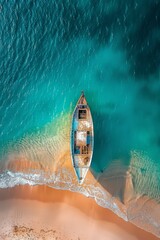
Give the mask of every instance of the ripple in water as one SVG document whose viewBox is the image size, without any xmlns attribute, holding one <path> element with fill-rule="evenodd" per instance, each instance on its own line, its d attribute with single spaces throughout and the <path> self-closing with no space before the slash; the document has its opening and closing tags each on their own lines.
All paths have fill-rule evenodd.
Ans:
<svg viewBox="0 0 160 240">
<path fill-rule="evenodd" d="M 46 185 L 53 188 L 64 190 L 68 190 L 81 193 L 87 197 L 92 197 L 101 207 L 108 208 L 127 221 L 131 221 L 142 228 L 146 228 L 147 224 L 150 225 L 150 231 L 158 235 L 159 219 L 156 220 L 156 224 L 151 224 L 150 219 L 156 217 L 154 212 L 146 210 L 144 213 L 144 209 L 148 209 L 148 205 L 143 203 L 144 195 L 146 199 L 155 198 L 158 200 L 159 192 L 159 188 L 154 186 L 155 180 L 151 178 L 150 167 L 146 168 L 148 165 L 148 160 L 143 153 L 135 151 L 131 152 L 131 159 L 129 167 L 123 166 L 120 160 L 115 159 L 110 166 L 106 168 L 103 172 L 98 175 L 97 179 L 95 179 L 93 169 L 88 174 L 83 184 L 79 186 L 71 163 L 70 148 L 70 130 L 71 114 L 62 116 L 53 123 L 48 124 L 46 127 L 39 132 L 26 137 L 9 147 L 9 151 L 4 153 L 4 158 L 1 162 L 0 188 L 5 188 L 28 184 L 32 186 L 35 185 Z M 138 217 L 143 212 L 143 220 Z M 153 207 L 157 206 L 156 202 L 154 202 Z M 148 184 L 148 178 L 150 178 L 150 182 Z M 154 193 L 157 191 L 156 196 Z M 145 172 L 141 170 L 143 168 Z M 139 207 L 137 212 L 137 206 Z"/>
</svg>

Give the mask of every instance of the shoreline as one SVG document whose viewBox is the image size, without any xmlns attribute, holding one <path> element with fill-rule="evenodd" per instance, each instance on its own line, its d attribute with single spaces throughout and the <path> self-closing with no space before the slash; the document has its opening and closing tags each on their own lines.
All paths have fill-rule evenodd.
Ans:
<svg viewBox="0 0 160 240">
<path fill-rule="evenodd" d="M 13 188 L 3 189 L 0 190 L 0 194 L 1 208 L 6 205 L 6 209 L 5 207 L 2 209 L 5 217 L 5 210 L 9 217 L 10 213 L 6 211 L 12 212 L 14 208 L 18 209 L 21 205 L 21 210 L 16 211 L 25 212 L 26 207 L 30 213 L 31 212 L 29 216 L 24 214 L 22 222 L 27 222 L 27 218 L 32 215 L 32 208 L 34 205 L 34 211 L 36 211 L 40 219 L 40 215 L 44 219 L 41 215 L 44 213 L 46 208 L 49 210 L 48 215 L 44 215 L 46 219 L 53 212 L 57 211 L 57 216 L 59 216 L 59 224 L 56 219 L 52 218 L 51 220 L 51 224 L 55 225 L 55 219 L 57 224 L 61 227 L 61 221 L 64 226 L 68 222 L 72 222 L 71 216 L 77 215 L 75 224 L 77 231 L 77 235 L 83 234 L 79 232 L 77 226 L 83 226 L 88 232 L 87 238 L 92 240 L 93 239 L 88 237 L 92 234 L 91 230 L 86 227 L 83 222 L 89 222 L 90 224 L 95 226 L 101 237 L 98 239 L 103 239 L 102 235 L 106 234 L 110 234 L 114 235 L 114 239 L 121 239 L 118 233 L 119 231 L 123 235 L 123 239 L 127 239 L 130 235 L 130 239 L 147 240 L 157 240 L 160 239 L 150 233 L 143 230 L 137 227 L 130 222 L 126 222 L 115 214 L 110 210 L 99 206 L 94 199 L 88 198 L 79 193 L 63 190 L 58 190 L 48 187 L 44 185 L 38 186 L 33 186 L 26 185 L 22 186 L 17 186 Z M 72 223 L 68 227 L 72 233 Z M 64 219 L 65 215 L 68 215 L 68 220 Z M 7 205 L 13 206 L 8 210 Z M 62 213 L 61 208 L 64 212 Z M 70 212 L 67 210 L 70 209 Z M 22 219 L 17 220 L 18 221 Z"/>
</svg>

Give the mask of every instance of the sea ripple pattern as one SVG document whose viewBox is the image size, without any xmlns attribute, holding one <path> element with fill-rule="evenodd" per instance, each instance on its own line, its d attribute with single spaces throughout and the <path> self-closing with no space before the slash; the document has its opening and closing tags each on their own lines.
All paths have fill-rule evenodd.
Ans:
<svg viewBox="0 0 160 240">
<path fill-rule="evenodd" d="M 55 0 L 51 1 L 39 0 L 12 1 L 1 1 L 0 6 L 0 98 L 0 185 L 4 188 L 13 186 L 17 184 L 47 184 L 59 188 L 76 190 L 88 196 L 94 196 L 97 202 L 106 207 L 110 207 L 116 212 L 126 218 L 126 204 L 130 204 L 133 198 L 135 201 L 148 197 L 154 200 L 158 205 L 160 196 L 159 160 L 160 138 L 160 71 L 160 46 L 159 42 L 160 36 L 160 0 L 125 1 L 103 0 L 99 1 L 91 0 Z M 76 180 L 73 169 L 67 171 L 66 163 L 70 158 L 66 153 L 69 149 L 69 126 L 73 110 L 82 89 L 85 91 L 93 115 L 95 135 L 95 145 L 94 156 L 91 167 L 94 179 L 83 188 L 73 184 L 71 180 Z M 124 207 L 122 215 L 115 202 L 117 198 Z M 146 222 L 148 217 L 144 217 Z"/>
</svg>

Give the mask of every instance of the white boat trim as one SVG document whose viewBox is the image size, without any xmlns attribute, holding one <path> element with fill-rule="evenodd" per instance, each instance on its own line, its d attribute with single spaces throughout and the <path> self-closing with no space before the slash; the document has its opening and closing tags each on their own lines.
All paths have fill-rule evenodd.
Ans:
<svg viewBox="0 0 160 240">
<path fill-rule="evenodd" d="M 94 133 L 93 122 L 90 109 L 88 105 L 85 97 L 83 91 L 77 103 L 73 112 L 72 118 L 71 131 L 71 153 L 72 163 L 79 183 L 82 184 L 86 176 L 91 164 L 93 154 L 94 142 Z"/>
</svg>

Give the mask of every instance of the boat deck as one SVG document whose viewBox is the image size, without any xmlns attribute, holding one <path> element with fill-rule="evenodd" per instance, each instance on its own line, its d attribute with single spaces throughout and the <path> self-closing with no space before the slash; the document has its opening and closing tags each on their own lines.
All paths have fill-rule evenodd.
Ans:
<svg viewBox="0 0 160 240">
<path fill-rule="evenodd" d="M 74 154 L 75 164 L 77 167 L 80 166 L 89 166 L 90 154 L 91 156 L 92 150 L 92 122 L 90 116 L 90 111 L 87 105 L 82 109 L 86 111 L 84 112 L 80 112 L 84 115 L 82 116 L 79 115 L 79 110 L 81 110 L 81 108 L 77 108 L 77 112 L 76 110 L 75 115 L 74 135 Z"/>
<path fill-rule="evenodd" d="M 93 150 L 93 124 L 91 115 L 90 110 L 87 103 L 85 98 L 83 94 L 79 100 L 74 112 L 73 116 L 72 127 L 72 153 L 73 165 L 76 171 L 77 177 L 78 175 L 79 180 L 84 180 L 86 174 L 90 166 Z"/>
</svg>

